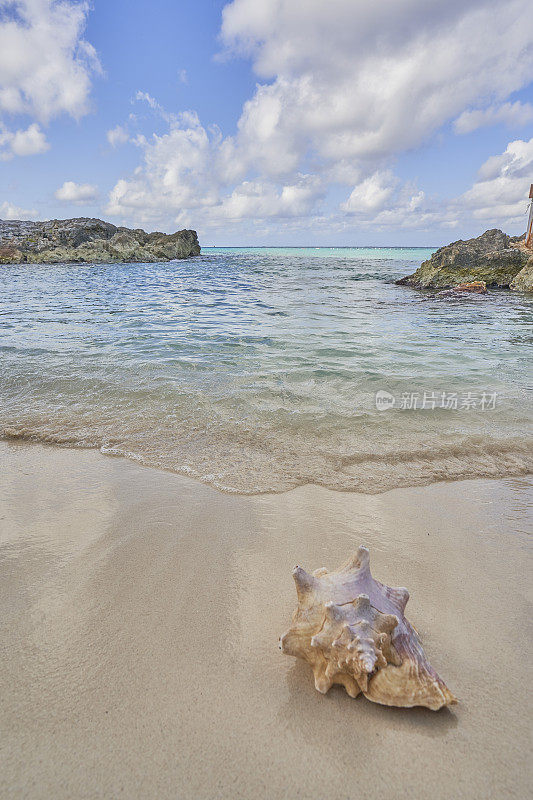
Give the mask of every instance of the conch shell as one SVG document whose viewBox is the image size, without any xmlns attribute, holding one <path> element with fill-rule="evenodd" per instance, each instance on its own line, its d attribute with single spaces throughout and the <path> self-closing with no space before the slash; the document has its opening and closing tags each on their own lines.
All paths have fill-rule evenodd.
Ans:
<svg viewBox="0 0 533 800">
<path fill-rule="evenodd" d="M 368 699 L 381 704 L 401 707 L 424 706 L 434 710 L 458 702 L 427 660 L 417 633 L 403 614 L 410 595 L 406 588 L 391 588 L 375 580 L 370 573 L 369 550 L 361 545 L 353 558 L 337 571 L 329 572 L 323 567 L 310 575 L 298 565 L 293 571 L 299 605 L 293 616 L 291 628 L 280 638 L 280 648 L 284 653 L 306 660 L 313 669 L 316 690 L 325 694 L 333 684 L 342 684 L 350 696 L 355 697 L 362 692 Z"/>
</svg>

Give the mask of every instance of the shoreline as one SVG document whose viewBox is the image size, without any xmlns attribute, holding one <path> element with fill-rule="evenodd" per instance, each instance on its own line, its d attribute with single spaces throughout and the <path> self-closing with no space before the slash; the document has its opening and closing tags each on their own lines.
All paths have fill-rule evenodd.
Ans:
<svg viewBox="0 0 533 800">
<path fill-rule="evenodd" d="M 252 497 L 274 496 L 309 487 L 341 494 L 381 495 L 393 491 L 429 487 L 440 483 L 451 484 L 467 481 L 486 480 L 504 480 L 533 478 L 533 470 L 528 463 L 500 472 L 493 467 L 480 470 L 474 474 L 456 474 L 448 478 L 424 476 L 417 480 L 412 477 L 398 485 L 383 485 L 379 487 L 372 481 L 362 485 L 344 485 L 332 486 L 310 480 L 274 489 L 252 489 L 248 490 L 225 485 L 213 479 L 212 475 L 204 476 L 191 467 L 170 467 L 156 461 L 148 461 L 138 454 L 124 451 L 108 445 L 79 443 L 69 440 L 63 441 L 59 436 L 48 438 L 34 434 L 16 433 L 11 426 L 6 426 L 0 433 L 0 444 L 25 445 L 85 452 L 95 452 L 102 456 L 126 461 L 143 468 L 150 469 L 193 481 L 220 493 L 240 497 Z M 346 478 L 350 477 L 350 464 L 339 476 Z M 513 452 L 511 448 L 503 448 L 502 456 Z M 396 463 L 394 459 L 388 465 L 390 470 Z M 480 454 L 471 452 L 471 458 Z M 455 448 L 451 447 L 449 452 L 454 453 Z M 375 462 L 376 458 L 370 458 L 369 462 Z M 524 453 L 529 451 L 523 447 Z"/>
<path fill-rule="evenodd" d="M 459 306 L 420 296 L 391 282 L 417 254 L 401 252 L 354 257 L 284 258 L 275 253 L 250 255 L 241 250 L 239 255 L 223 255 L 184 264 L 156 264 L 128 269 L 114 266 L 68 273 L 63 269 L 6 272 L 2 351 L 5 363 L 0 432 L 58 444 L 95 446 L 158 468 L 173 470 L 237 494 L 277 493 L 310 483 L 339 491 L 372 493 L 444 480 L 509 477 L 533 472 L 533 438 L 526 436 L 533 420 L 533 406 L 524 384 L 531 305 L 527 298 L 506 294 L 486 298 L 482 310 L 476 298 Z"/>
<path fill-rule="evenodd" d="M 375 495 L 341 492 L 308 485 L 280 494 L 242 495 L 223 493 L 195 480 L 94 451 L 1 441 L 0 538 L 3 655 L 0 675 L 3 703 L 0 797 L 127 797 L 278 798 L 293 796 L 382 798 L 525 797 L 531 772 L 524 743 L 529 732 L 523 689 L 528 683 L 530 653 L 523 651 L 531 612 L 528 532 L 532 514 L 533 478 L 467 480 L 391 490 Z M 310 569 L 338 566 L 360 543 L 369 546 L 376 579 L 410 589 L 407 616 L 418 630 L 430 661 L 460 701 L 452 710 L 390 709 L 333 689 L 324 697 L 314 690 L 309 666 L 279 653 L 276 639 L 286 629 L 296 602 L 290 571 L 296 562 Z"/>
</svg>

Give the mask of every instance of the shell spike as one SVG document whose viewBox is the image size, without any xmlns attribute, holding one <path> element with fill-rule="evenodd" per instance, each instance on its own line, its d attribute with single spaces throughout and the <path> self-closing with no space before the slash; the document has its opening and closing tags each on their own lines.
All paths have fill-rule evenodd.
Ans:
<svg viewBox="0 0 533 800">
<path fill-rule="evenodd" d="M 392 614 L 383 615 L 382 622 L 383 630 L 388 633 L 392 632 L 399 624 L 399 620 L 397 616 Z"/>
<path fill-rule="evenodd" d="M 357 598 L 355 602 L 355 607 L 357 611 L 361 613 L 366 611 L 370 609 L 370 601 L 369 596 L 365 594 L 360 594 Z"/>
<path fill-rule="evenodd" d="M 315 588 L 317 582 L 315 578 L 298 565 L 293 569 L 292 573 L 296 586 L 298 597 L 303 596 L 312 592 Z"/>
<path fill-rule="evenodd" d="M 370 560 L 369 551 L 367 547 L 360 545 L 356 552 L 341 569 L 341 571 L 349 572 L 358 571 L 356 572 L 365 571 L 369 571 L 370 567 Z"/>
<path fill-rule="evenodd" d="M 357 681 L 361 690 L 361 691 L 366 692 L 368 688 L 368 674 L 364 672 L 358 676 L 358 677 Z"/>
<path fill-rule="evenodd" d="M 317 578 L 322 577 L 327 574 L 328 574 L 328 570 L 324 566 L 313 571 L 312 575 Z"/>
<path fill-rule="evenodd" d="M 319 670 L 315 670 L 314 676 L 315 682 L 315 688 L 321 693 L 325 695 L 332 685 L 332 681 L 326 676 L 324 668 Z"/>
<path fill-rule="evenodd" d="M 339 606 L 332 602 L 325 603 L 325 612 L 327 617 L 332 620 L 337 622 L 344 621 L 345 615 L 343 609 Z"/>
</svg>

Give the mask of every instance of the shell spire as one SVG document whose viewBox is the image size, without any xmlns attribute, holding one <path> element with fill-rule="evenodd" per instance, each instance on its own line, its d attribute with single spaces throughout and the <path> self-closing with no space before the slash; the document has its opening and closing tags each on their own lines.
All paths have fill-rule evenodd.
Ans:
<svg viewBox="0 0 533 800">
<path fill-rule="evenodd" d="M 417 634 L 403 614 L 409 595 L 406 589 L 389 587 L 376 581 L 371 574 L 368 548 L 361 546 L 350 560 L 334 573 L 322 568 L 310 575 L 299 566 L 293 571 L 298 597 L 298 607 L 294 614 L 291 627 L 279 640 L 282 652 L 305 659 L 312 666 L 317 690 L 325 694 L 334 683 L 343 685 L 350 696 L 355 697 L 362 692 L 369 699 L 382 704 L 404 706 L 424 705 L 434 710 L 457 701 L 427 661 Z"/>
</svg>

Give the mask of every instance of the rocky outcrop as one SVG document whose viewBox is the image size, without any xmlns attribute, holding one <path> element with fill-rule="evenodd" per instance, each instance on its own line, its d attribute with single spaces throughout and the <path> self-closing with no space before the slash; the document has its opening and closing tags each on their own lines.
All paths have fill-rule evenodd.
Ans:
<svg viewBox="0 0 533 800">
<path fill-rule="evenodd" d="M 65 220 L 52 220 L 43 222 L 21 221 L 0 221 L 0 264 L 27 263 L 72 263 L 153 262 L 187 258 L 201 253 L 196 232 L 192 230 L 182 230 L 172 234 L 166 234 L 158 232 L 148 233 L 141 229 L 131 229 L 116 226 L 98 219 L 76 218 Z"/>
<path fill-rule="evenodd" d="M 491 229 L 478 237 L 464 241 L 460 240 L 438 250 L 411 275 L 396 281 L 400 285 L 408 285 L 417 288 L 433 288 L 444 289 L 471 282 L 484 281 L 489 288 L 510 288 L 524 290 L 533 290 L 530 266 L 529 273 L 524 271 L 533 254 L 524 244 L 524 237 L 511 237 L 497 229 Z M 518 277 L 524 273 L 523 279 Z"/>
<path fill-rule="evenodd" d="M 510 288 L 516 291 L 533 292 L 533 253 L 523 268 L 519 273 L 518 273 L 510 284 Z"/>
</svg>

